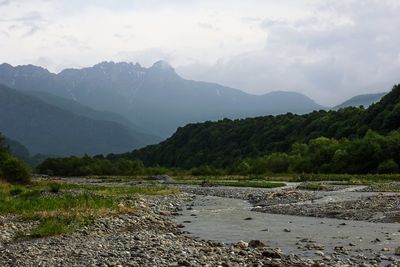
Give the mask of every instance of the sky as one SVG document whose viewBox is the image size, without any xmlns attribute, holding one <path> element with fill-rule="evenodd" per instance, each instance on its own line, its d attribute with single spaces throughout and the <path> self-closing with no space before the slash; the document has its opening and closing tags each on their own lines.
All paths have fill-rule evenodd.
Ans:
<svg viewBox="0 0 400 267">
<path fill-rule="evenodd" d="M 54 72 L 71 67 L 79 68 L 90 66 L 103 61 L 122 61 L 137 62 L 146 67 L 159 60 L 167 60 L 183 78 L 214 82 L 255 94 L 262 94 L 278 90 L 302 92 L 324 106 L 334 105 L 354 95 L 387 91 L 396 83 L 400 83 L 400 0 L 225 0 L 71 0 L 0 0 L 0 61 L 16 65 L 32 64 L 42 66 Z"/>
</svg>

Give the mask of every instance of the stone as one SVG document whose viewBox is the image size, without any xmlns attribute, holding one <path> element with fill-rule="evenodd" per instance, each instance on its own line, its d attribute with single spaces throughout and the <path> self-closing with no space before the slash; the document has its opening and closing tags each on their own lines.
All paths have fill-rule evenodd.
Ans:
<svg viewBox="0 0 400 267">
<path fill-rule="evenodd" d="M 161 215 L 166 216 L 171 216 L 172 215 L 170 211 L 165 211 L 163 210 L 159 212 Z"/>
<path fill-rule="evenodd" d="M 237 242 L 235 246 L 239 248 L 243 248 L 241 249 L 246 248 L 250 245 L 248 243 L 241 240 L 242 241 Z"/>
<path fill-rule="evenodd" d="M 325 256 L 324 252 L 320 251 L 316 251 L 315 254 L 323 257 L 324 256 Z"/>
<path fill-rule="evenodd" d="M 282 258 L 282 254 L 279 250 L 275 250 L 269 249 L 268 250 L 264 250 L 262 253 L 262 256 L 269 258 L 279 259 Z"/>
<path fill-rule="evenodd" d="M 251 240 L 248 244 L 249 247 L 254 248 L 266 247 L 266 244 L 263 242 L 259 240 Z"/>
</svg>

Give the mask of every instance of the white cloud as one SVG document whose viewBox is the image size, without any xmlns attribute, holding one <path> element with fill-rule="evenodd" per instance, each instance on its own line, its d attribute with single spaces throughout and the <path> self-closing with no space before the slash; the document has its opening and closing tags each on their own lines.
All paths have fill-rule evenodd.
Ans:
<svg viewBox="0 0 400 267">
<path fill-rule="evenodd" d="M 324 104 L 333 104 L 358 93 L 380 91 L 387 89 L 397 81 L 400 68 L 400 38 L 398 33 L 400 4 L 398 0 L 305 0 L 301 1 L 287 0 L 278 1 L 256 0 L 245 1 L 235 0 L 227 1 L 200 0 L 184 1 L 180 0 L 166 1 L 157 0 L 137 1 L 90 0 L 86 1 L 70 0 L 47 1 L 43 0 L 28 0 L 0 1 L 0 48 L 2 52 L 0 60 L 14 64 L 40 64 L 56 72 L 65 67 L 78 67 L 92 65 L 105 60 L 128 60 L 147 66 L 160 59 L 169 60 L 185 78 L 213 81 L 259 94 L 274 90 L 291 90 L 303 92 Z"/>
<path fill-rule="evenodd" d="M 265 19 L 261 25 L 268 34 L 264 49 L 243 53 L 213 65 L 199 64 L 178 68 L 183 75 L 193 79 L 207 80 L 222 83 L 254 93 L 262 93 L 272 90 L 287 90 L 300 91 L 312 97 L 321 103 L 327 105 L 333 105 L 355 94 L 371 92 L 379 92 L 390 89 L 393 84 L 400 81 L 400 68 L 398 57 L 400 50 L 400 36 L 397 31 L 400 26 L 399 5 L 394 5 L 395 1 L 378 1 L 348 1 L 340 6 L 336 1 L 317 6 L 313 15 L 305 18 L 295 20 L 287 19 Z"/>
</svg>

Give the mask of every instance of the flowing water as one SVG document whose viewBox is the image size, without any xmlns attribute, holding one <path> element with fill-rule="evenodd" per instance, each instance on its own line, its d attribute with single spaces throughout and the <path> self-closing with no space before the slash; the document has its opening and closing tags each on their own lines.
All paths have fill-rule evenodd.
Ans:
<svg viewBox="0 0 400 267">
<path fill-rule="evenodd" d="M 360 255 L 366 255 L 379 252 L 384 256 L 393 257 L 395 248 L 400 246 L 400 223 L 375 223 L 333 219 L 270 214 L 251 211 L 252 206 L 244 200 L 206 196 L 197 196 L 192 210 L 184 210 L 182 215 L 177 218 L 179 222 L 185 224 L 185 230 L 200 239 L 220 241 L 226 243 L 235 243 L 241 240 L 248 241 L 255 239 L 264 241 L 269 247 L 279 247 L 287 254 L 292 253 L 311 258 L 319 258 L 315 253 L 315 249 L 311 250 L 304 248 L 308 240 L 312 240 L 316 244 L 321 245 L 325 248 L 324 252 L 328 254 L 334 252 L 334 247 L 343 246 L 351 250 L 349 254 Z M 344 194 L 351 199 L 357 194 Z M 327 195 L 324 201 L 332 200 Z M 360 195 L 368 195 L 369 193 L 363 193 Z M 382 251 L 385 247 L 389 251 Z"/>
</svg>

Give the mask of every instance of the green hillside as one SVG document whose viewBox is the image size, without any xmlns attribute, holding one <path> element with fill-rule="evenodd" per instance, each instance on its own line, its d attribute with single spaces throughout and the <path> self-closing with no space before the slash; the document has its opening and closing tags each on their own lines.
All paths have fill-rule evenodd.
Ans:
<svg viewBox="0 0 400 267">
<path fill-rule="evenodd" d="M 236 120 L 225 119 L 217 122 L 209 122 L 190 124 L 177 130 L 172 137 L 157 145 L 153 145 L 139 150 L 117 156 L 118 157 L 142 160 L 147 165 L 157 165 L 188 168 L 205 165 L 221 168 L 231 167 L 248 158 L 255 158 L 268 155 L 274 152 L 301 153 L 294 151 L 293 144 L 304 144 L 308 148 L 310 141 L 315 143 L 318 138 L 323 137 L 331 138 L 327 142 L 337 143 L 327 155 L 327 161 L 332 161 L 333 154 L 339 150 L 353 149 L 353 151 L 359 149 L 371 150 L 373 155 L 377 154 L 377 150 L 383 150 L 382 146 L 391 146 L 383 141 L 394 142 L 391 147 L 400 151 L 396 140 L 397 136 L 392 136 L 393 140 L 387 136 L 390 132 L 398 130 L 400 126 L 400 88 L 398 84 L 379 102 L 366 109 L 358 108 L 347 108 L 336 111 L 318 111 L 303 115 L 288 114 L 276 116 L 269 116 Z M 375 139 L 377 148 L 372 149 L 368 142 L 372 142 L 369 138 Z M 360 147 L 354 147 L 350 148 L 348 144 L 360 142 Z M 371 171 L 365 168 L 351 170 L 355 172 Z M 384 161 L 389 154 L 376 160 Z M 370 166 L 375 169 L 379 161 Z M 308 156 L 315 153 L 309 151 Z M 365 151 L 365 155 L 371 154 Z"/>
</svg>

